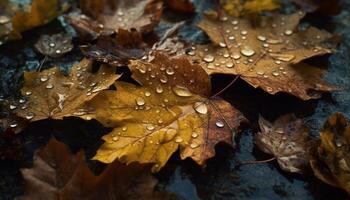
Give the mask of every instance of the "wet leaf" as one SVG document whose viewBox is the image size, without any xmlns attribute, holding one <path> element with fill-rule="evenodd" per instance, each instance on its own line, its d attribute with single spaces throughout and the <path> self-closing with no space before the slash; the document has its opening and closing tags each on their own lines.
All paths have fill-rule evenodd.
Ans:
<svg viewBox="0 0 350 200">
<path fill-rule="evenodd" d="M 115 38 L 107 36 L 103 37 L 100 37 L 95 45 L 87 46 L 81 48 L 84 55 L 92 59 L 102 62 L 107 63 L 114 66 L 124 66 L 128 64 L 130 60 L 141 59 L 145 54 L 146 49 L 146 45 L 144 42 L 141 34 L 135 30 L 126 31 L 128 30 L 119 29 L 118 32 L 117 37 Z"/>
<path fill-rule="evenodd" d="M 13 30 L 11 19 L 15 12 L 16 8 L 17 7 L 8 0 L 3 0 L 1 1 L 0 2 L 0 41 L 0 45 L 9 38 L 10 34 Z"/>
<path fill-rule="evenodd" d="M 71 43 L 71 39 L 69 36 L 61 34 L 56 34 L 52 35 L 42 35 L 36 43 L 35 46 L 36 50 L 40 52 L 41 54 L 52 57 L 60 57 L 69 52 L 73 49 L 73 44 Z"/>
<path fill-rule="evenodd" d="M 325 182 L 335 187 L 341 188 L 350 193 L 350 156 L 349 152 L 350 138 L 350 126 L 348 121 L 343 114 L 339 113 L 335 113 L 329 117 L 320 133 L 320 143 L 318 147 L 315 151 L 314 157 L 310 163 L 315 175 L 320 179 Z"/>
<path fill-rule="evenodd" d="M 105 30 L 111 30 L 116 31 L 121 28 L 126 30 L 135 29 L 141 33 L 148 32 L 152 31 L 159 21 L 162 11 L 162 1 L 158 0 L 134 0 L 130 1 L 116 0 L 99 0 L 95 1 L 85 0 L 80 0 L 80 7 L 83 13 L 100 23 Z"/>
<path fill-rule="evenodd" d="M 292 0 L 293 4 L 294 3 L 302 9 L 307 12 L 318 12 L 325 15 L 335 15 L 340 14 L 341 10 L 341 6 L 339 1 L 337 0 Z"/>
<path fill-rule="evenodd" d="M 107 89 L 120 76 L 114 74 L 114 69 L 107 66 L 102 65 L 99 71 L 95 74 L 91 73 L 92 64 L 90 60 L 85 59 L 73 66 L 69 75 L 70 76 L 66 76 L 56 67 L 40 72 L 25 72 L 24 76 L 25 82 L 21 92 L 25 99 L 18 103 L 12 103 L 9 108 L 19 116 L 31 121 L 35 121 L 49 118 L 56 119 L 61 119 L 68 116 L 76 116 L 84 114 L 88 111 L 86 110 L 75 110 L 85 102 L 91 99 L 103 90 Z"/>
<path fill-rule="evenodd" d="M 259 119 L 260 132 L 257 133 L 255 137 L 255 142 L 259 149 L 268 154 L 275 156 L 281 169 L 288 172 L 298 173 L 302 173 L 308 165 L 309 158 L 308 149 L 308 138 L 309 130 L 301 119 L 296 118 L 293 114 L 289 114 L 281 117 L 273 123 L 268 122 L 268 121 L 261 117 Z"/>
<path fill-rule="evenodd" d="M 195 8 L 193 4 L 190 0 L 165 0 L 166 6 L 170 9 L 177 12 L 189 13 L 193 13 L 195 12 Z"/>
<path fill-rule="evenodd" d="M 185 57 L 177 57 L 171 58 L 165 54 L 155 53 L 155 57 L 151 62 L 137 61 L 131 61 L 129 67 L 133 74 L 133 78 L 143 86 L 138 86 L 128 83 L 116 81 L 117 91 L 103 91 L 86 105 L 95 109 L 90 115 L 81 116 L 85 119 L 96 119 L 105 126 L 114 128 L 112 132 L 104 136 L 105 143 L 101 146 L 94 158 L 105 163 L 110 163 L 117 159 L 127 163 L 136 161 L 142 163 L 154 163 L 152 170 L 157 172 L 164 166 L 171 155 L 179 149 L 182 159 L 191 158 L 202 166 L 207 159 L 215 155 L 215 145 L 221 141 L 232 145 L 232 131 L 237 132 L 241 123 L 246 120 L 241 113 L 226 102 L 218 98 L 207 99 L 210 92 L 210 78 L 199 65 L 191 65 Z"/>
<path fill-rule="evenodd" d="M 241 16 L 245 14 L 249 14 L 253 13 L 257 14 L 262 12 L 263 11 L 269 11 L 274 10 L 279 8 L 281 6 L 274 0 L 250 0 L 244 1 L 244 3 L 243 4 L 241 0 L 225 0 L 223 4 L 223 9 L 229 14 L 236 17 Z"/>
<path fill-rule="evenodd" d="M 205 31 L 211 39 L 214 44 L 193 47 L 188 53 L 189 57 L 196 63 L 200 63 L 209 74 L 230 74 L 237 75 L 257 89 L 259 87 L 271 94 L 275 94 L 278 92 L 285 92 L 296 96 L 304 100 L 318 98 L 321 96 L 316 92 L 331 91 L 336 88 L 328 84 L 321 79 L 326 70 L 304 64 L 300 62 L 308 58 L 331 53 L 331 49 L 323 43 L 332 37 L 328 32 L 311 27 L 305 30 L 298 30 L 299 20 L 305 15 L 302 13 L 297 13 L 292 15 L 277 15 L 270 18 L 266 17 L 262 17 L 259 25 L 253 25 L 249 20 L 242 18 L 236 18 L 225 16 L 220 17 L 212 16 L 199 23 L 199 27 Z M 317 91 L 312 93 L 309 91 Z"/>
<path fill-rule="evenodd" d="M 47 145 L 35 153 L 34 159 L 33 168 L 21 169 L 22 174 L 25 181 L 25 195 L 18 198 L 21 199 L 47 199 L 51 200 L 58 199 L 68 200 L 83 199 L 143 199 L 175 199 L 171 194 L 164 194 L 154 191 L 154 187 L 158 181 L 149 173 L 149 166 L 133 164 L 127 167 L 117 162 L 110 164 L 100 175 L 96 176 L 88 167 L 85 162 L 84 153 L 81 151 L 74 155 L 65 144 L 61 143 L 52 138 Z"/>
<path fill-rule="evenodd" d="M 21 37 L 21 32 L 40 26 L 48 23 L 56 18 L 62 11 L 66 9 L 66 5 L 60 5 L 59 1 L 57 0 L 33 0 L 32 4 L 28 10 L 21 11 L 17 11 L 15 15 L 13 16 L 12 21 L 13 31 L 11 35 L 16 39 L 22 38 Z"/>
</svg>

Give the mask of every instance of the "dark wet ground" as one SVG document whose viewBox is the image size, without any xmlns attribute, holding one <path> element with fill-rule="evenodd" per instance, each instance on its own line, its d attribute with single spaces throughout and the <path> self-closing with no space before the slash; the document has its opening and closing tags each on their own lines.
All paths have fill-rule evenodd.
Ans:
<svg viewBox="0 0 350 200">
<path fill-rule="evenodd" d="M 343 0 L 343 13 L 334 17 L 327 17 L 315 15 L 308 16 L 305 22 L 313 24 L 342 36 L 343 40 L 337 49 L 336 53 L 323 59 L 328 63 L 328 73 L 325 78 L 330 82 L 343 88 L 343 90 L 325 96 L 319 101 L 314 100 L 305 102 L 291 96 L 280 94 L 273 96 L 267 94 L 260 90 L 256 90 L 240 80 L 222 96 L 244 113 L 251 123 L 247 130 L 239 134 L 237 141 L 238 145 L 236 151 L 222 145 L 217 148 L 218 155 L 209 161 L 204 169 L 200 168 L 190 160 L 180 161 L 177 155 L 174 155 L 165 168 L 156 176 L 160 181 L 158 189 L 174 192 L 181 200 L 251 199 L 255 200 L 296 199 L 324 200 L 333 199 L 339 200 L 347 199 L 347 195 L 342 191 L 322 183 L 312 176 L 298 176 L 285 173 L 280 170 L 275 162 L 267 164 L 237 166 L 238 161 L 255 160 L 261 160 L 271 158 L 255 148 L 252 142 L 252 136 L 257 130 L 257 119 L 259 114 L 271 120 L 283 114 L 293 112 L 298 116 L 306 119 L 314 135 L 318 136 L 318 131 L 329 114 L 338 111 L 342 112 L 350 119 L 350 2 Z M 74 151 L 84 148 L 89 159 L 102 142 L 99 138 L 109 131 L 97 123 L 89 123 L 79 119 L 71 118 L 64 121 L 47 120 L 33 123 L 15 139 L 19 144 L 23 144 L 19 154 L 11 160 L 0 160 L 0 199 L 12 199 L 22 193 L 23 186 L 19 168 L 31 166 L 32 155 L 35 150 L 45 144 L 52 135 L 71 146 Z M 47 26 L 27 32 L 23 40 L 8 43 L 0 48 L 0 95 L 4 98 L 16 97 L 21 86 L 23 71 L 36 70 L 43 57 L 35 52 L 32 47 L 41 33 L 55 33 L 66 30 L 58 19 Z M 178 16 L 178 18 L 191 19 L 180 33 L 186 39 L 198 42 L 205 42 L 206 38 L 201 32 L 193 28 L 200 16 Z M 83 57 L 77 48 L 62 59 L 51 59 L 45 64 L 44 68 L 54 65 L 60 66 L 64 70 L 68 70 L 72 63 L 79 61 Z M 214 76 L 213 82 L 219 89 L 232 80 L 230 76 Z M 167 14 L 157 31 L 161 32 L 169 23 L 180 20 L 172 20 L 173 15 Z M 202 11 L 211 6 L 209 1 L 196 0 L 197 10 Z M 97 172 L 101 171 L 103 165 L 89 160 L 89 166 Z M 0 140 L 0 148 L 9 144 L 5 140 Z M 287 7 L 286 11 L 294 9 Z M 6 134 L 0 132 L 0 136 Z"/>
</svg>

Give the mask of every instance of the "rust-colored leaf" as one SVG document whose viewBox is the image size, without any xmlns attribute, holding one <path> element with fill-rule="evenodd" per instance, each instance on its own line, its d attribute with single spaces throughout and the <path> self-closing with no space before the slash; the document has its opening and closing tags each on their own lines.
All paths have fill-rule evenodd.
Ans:
<svg viewBox="0 0 350 200">
<path fill-rule="evenodd" d="M 49 118 L 56 119 L 62 119 L 63 117 L 74 116 L 85 114 L 86 111 L 80 110 L 75 110 L 81 105 L 95 96 L 101 91 L 106 89 L 120 77 L 114 73 L 114 69 L 107 66 L 102 65 L 99 71 L 95 74 L 91 73 L 92 62 L 86 59 L 85 59 L 73 66 L 69 75 L 70 76 L 66 76 L 56 67 L 40 72 L 25 72 L 24 76 L 25 82 L 22 91 L 22 95 L 27 99 L 24 99 L 20 102 L 9 105 L 11 110 L 19 116 L 31 121 L 35 121 Z"/>
<path fill-rule="evenodd" d="M 171 58 L 165 54 L 157 52 L 151 62 L 139 61 L 131 61 L 130 67 L 134 79 L 143 86 L 138 86 L 120 81 L 116 82 L 116 91 L 103 91 L 85 106 L 95 108 L 93 113 L 81 117 L 85 119 L 96 119 L 105 126 L 114 128 L 112 132 L 104 136 L 105 143 L 100 148 L 94 158 L 102 162 L 110 163 L 117 159 L 127 163 L 136 161 L 142 163 L 154 163 L 152 170 L 157 172 L 162 168 L 173 153 L 179 149 L 182 159 L 191 158 L 202 166 L 208 158 L 215 156 L 215 145 L 221 141 L 232 145 L 233 132 L 238 131 L 240 125 L 245 119 L 242 114 L 228 103 L 218 98 L 208 98 L 210 91 L 210 78 L 200 66 L 190 64 L 186 57 L 177 57 Z"/>
<path fill-rule="evenodd" d="M 308 165 L 309 160 L 308 147 L 308 138 L 309 130 L 301 119 L 297 119 L 293 114 L 289 114 L 281 117 L 273 123 L 268 122 L 268 121 L 261 117 L 259 118 L 260 132 L 257 133 L 255 137 L 255 142 L 259 149 L 260 149 L 266 153 L 275 156 L 281 169 L 285 171 L 296 173 L 301 173 L 305 170 Z"/>
<path fill-rule="evenodd" d="M 118 199 L 122 200 L 137 199 L 149 200 L 158 199 L 175 199 L 174 196 L 154 191 L 154 187 L 158 181 L 149 173 L 149 166 L 145 165 L 132 164 L 128 166 L 123 165 L 117 162 L 111 164 L 98 176 L 94 175 L 85 163 L 84 153 L 81 151 L 75 155 L 71 153 L 68 147 L 52 138 L 47 145 L 35 153 L 34 159 L 33 168 L 21 169 L 22 174 L 25 181 L 25 195 L 18 198 L 21 199 L 43 199 L 54 200 L 56 199 L 69 200 L 88 199 L 86 200 L 101 199 Z"/>
<path fill-rule="evenodd" d="M 246 0 L 242 2 L 242 0 L 225 0 L 222 5 L 224 10 L 229 14 L 236 17 L 248 14 L 258 14 L 262 12 L 263 11 L 269 11 L 274 10 L 280 7 L 280 5 L 274 0 Z"/>
<path fill-rule="evenodd" d="M 80 7 L 83 13 L 100 23 L 104 30 L 109 30 L 116 31 L 121 28 L 126 30 L 135 29 L 141 33 L 148 32 L 152 31 L 156 24 L 159 22 L 162 11 L 162 1 L 158 0 L 133 0 L 129 1 L 117 0 L 98 0 L 94 1 L 86 0 L 80 0 Z"/>
<path fill-rule="evenodd" d="M 350 138 L 350 126 L 348 121 L 343 114 L 339 113 L 335 113 L 329 117 L 320 133 L 320 142 L 318 147 L 315 151 L 314 157 L 310 163 L 315 175 L 324 182 L 336 187 L 342 188 L 350 194 L 350 156 L 349 152 Z"/>
<path fill-rule="evenodd" d="M 336 88 L 321 80 L 325 70 L 312 66 L 307 65 L 300 62 L 308 58 L 328 54 L 333 51 L 322 43 L 332 36 L 327 32 L 311 27 L 305 30 L 299 30 L 298 25 L 300 19 L 305 15 L 302 13 L 297 13 L 292 15 L 276 15 L 272 17 L 262 17 L 259 24 L 253 24 L 248 20 L 244 18 L 235 18 L 224 15 L 220 17 L 212 16 L 199 23 L 199 27 L 205 31 L 211 39 L 214 44 L 193 47 L 194 50 L 189 51 L 188 54 L 195 63 L 200 63 L 209 74 L 213 74 L 217 73 L 238 75 L 244 80 L 256 88 L 259 87 L 271 94 L 275 94 L 279 92 L 285 92 L 296 96 L 304 100 L 312 99 L 321 97 L 317 92 L 334 91 Z"/>
</svg>

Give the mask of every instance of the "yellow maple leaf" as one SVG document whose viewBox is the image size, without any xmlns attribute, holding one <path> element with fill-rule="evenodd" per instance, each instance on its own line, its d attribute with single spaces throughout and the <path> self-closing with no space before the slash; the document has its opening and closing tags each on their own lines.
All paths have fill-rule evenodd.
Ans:
<svg viewBox="0 0 350 200">
<path fill-rule="evenodd" d="M 152 170 L 157 172 L 162 168 L 173 153 L 179 149 L 182 160 L 189 157 L 202 165 L 209 158 L 215 155 L 215 145 L 220 142 L 232 143 L 232 130 L 237 131 L 241 122 L 245 120 L 241 113 L 234 108 L 228 103 L 220 99 L 209 99 L 204 96 L 210 94 L 210 78 L 200 66 L 190 64 L 184 57 L 172 58 L 162 54 L 156 53 L 155 58 L 149 63 L 141 61 L 131 61 L 130 68 L 133 73 L 133 78 L 143 86 L 137 86 L 133 84 L 117 81 L 116 85 L 117 91 L 103 91 L 88 103 L 87 107 L 93 108 L 94 112 L 81 117 L 85 119 L 96 119 L 105 126 L 114 128 L 112 132 L 104 136 L 105 143 L 100 148 L 94 158 L 102 162 L 110 163 L 117 159 L 129 163 L 136 161 L 142 163 L 154 163 Z"/>
<path fill-rule="evenodd" d="M 35 121 L 49 118 L 56 119 L 62 119 L 63 117 L 74 116 L 85 114 L 85 111 L 81 110 L 75 110 L 81 105 L 95 96 L 100 92 L 112 85 L 119 76 L 115 74 L 113 68 L 103 65 L 96 74 L 91 73 L 92 62 L 87 59 L 83 59 L 81 62 L 73 66 L 70 72 L 69 76 L 65 76 L 58 67 L 53 68 L 39 72 L 25 72 L 24 75 L 25 82 L 21 91 L 24 98 L 10 105 L 10 109 L 19 116 L 31 121 Z"/>
<path fill-rule="evenodd" d="M 274 0 L 250 0 L 242 2 L 241 0 L 228 0 L 223 2 L 223 9 L 229 14 L 237 17 L 243 15 L 247 13 L 260 13 L 263 11 L 268 11 L 277 9 L 281 6 Z"/>
</svg>

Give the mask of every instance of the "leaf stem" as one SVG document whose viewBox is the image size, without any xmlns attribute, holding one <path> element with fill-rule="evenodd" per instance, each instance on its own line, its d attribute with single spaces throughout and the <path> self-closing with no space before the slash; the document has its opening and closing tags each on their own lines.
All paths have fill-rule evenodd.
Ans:
<svg viewBox="0 0 350 200">
<path fill-rule="evenodd" d="M 260 161 L 255 160 L 251 161 L 244 161 L 239 163 L 239 165 L 243 165 L 256 164 L 261 164 L 270 162 L 276 160 L 276 157 L 272 157 L 272 158 L 264 160 L 258 160 Z"/>
<path fill-rule="evenodd" d="M 236 82 L 240 76 L 241 75 L 237 75 L 230 83 L 218 92 L 210 97 L 213 98 L 214 98 L 220 95 L 224 92 Z"/>
</svg>

